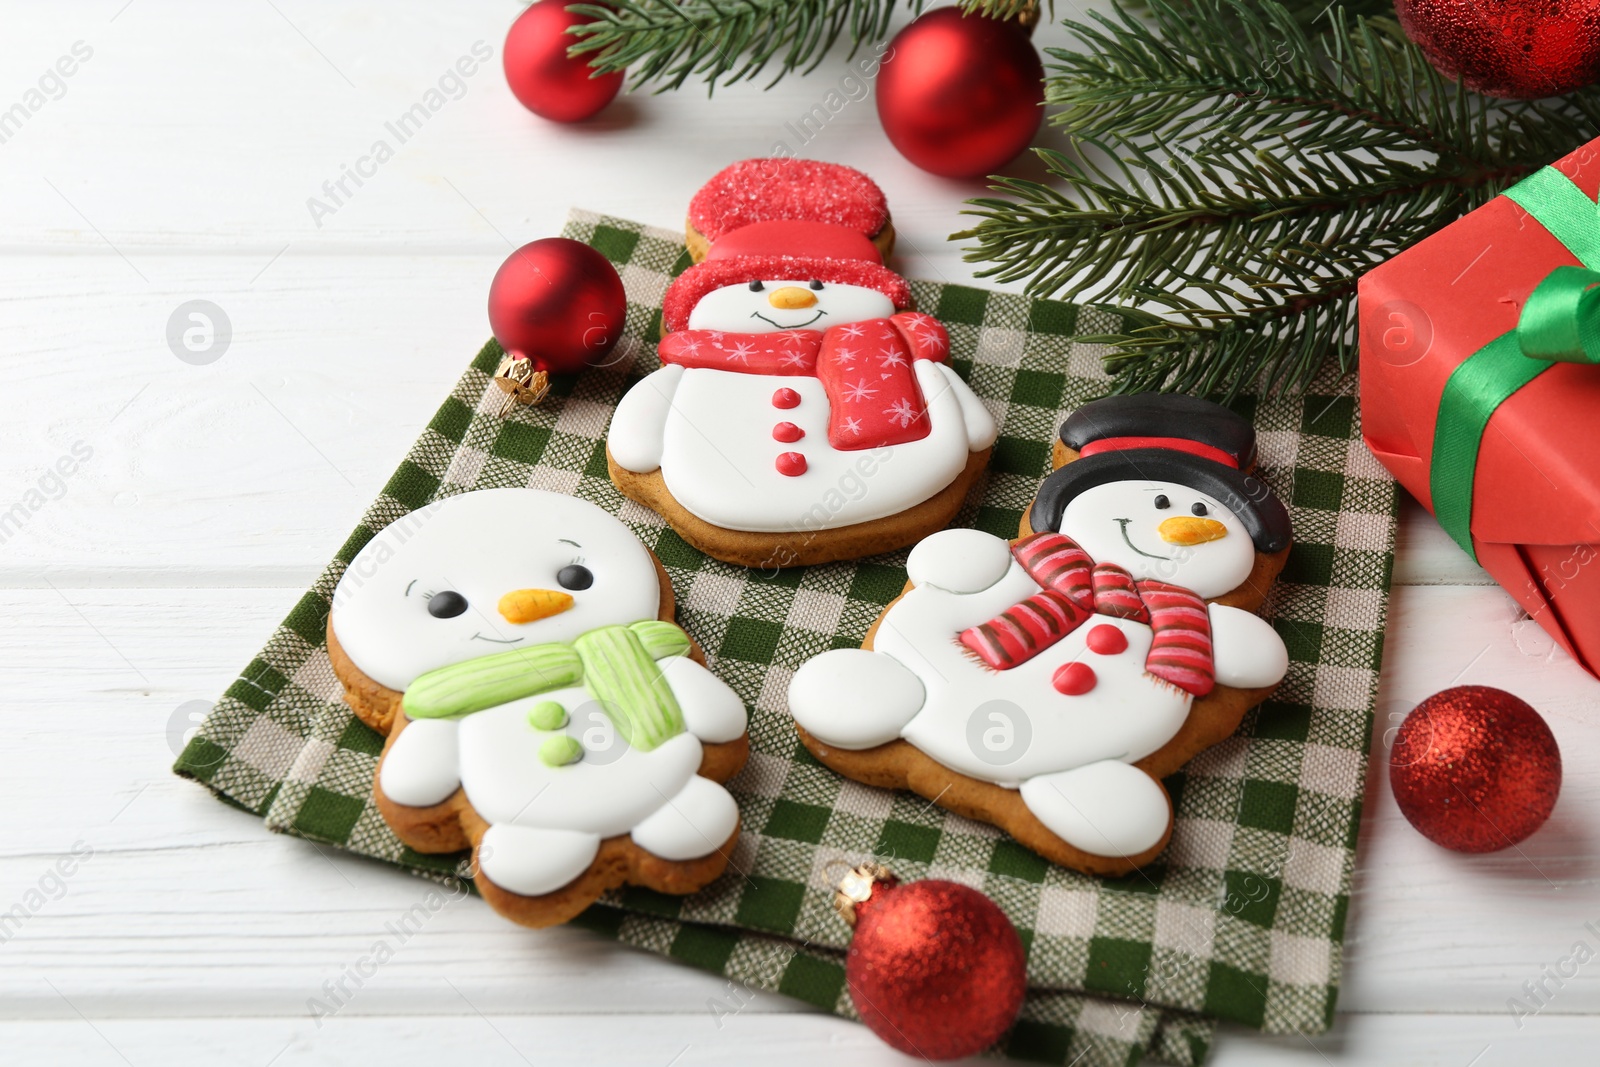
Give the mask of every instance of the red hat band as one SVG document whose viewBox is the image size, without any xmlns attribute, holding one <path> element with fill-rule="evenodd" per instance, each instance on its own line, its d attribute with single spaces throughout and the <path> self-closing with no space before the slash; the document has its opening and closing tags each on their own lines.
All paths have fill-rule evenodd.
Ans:
<svg viewBox="0 0 1600 1067">
<path fill-rule="evenodd" d="M 827 222 L 793 219 L 758 222 L 743 226 L 720 237 L 712 245 L 705 259 L 712 261 L 749 256 L 785 255 L 800 258 L 818 258 L 865 261 L 882 265 L 882 258 L 876 246 L 858 231 Z"/>
<path fill-rule="evenodd" d="M 1239 469 L 1239 464 L 1234 457 L 1221 449 L 1187 438 L 1159 436 L 1120 436 L 1100 439 L 1086 443 L 1078 450 L 1081 457 L 1133 449 L 1159 448 L 1181 452 L 1212 461 L 1233 469 Z"/>
</svg>

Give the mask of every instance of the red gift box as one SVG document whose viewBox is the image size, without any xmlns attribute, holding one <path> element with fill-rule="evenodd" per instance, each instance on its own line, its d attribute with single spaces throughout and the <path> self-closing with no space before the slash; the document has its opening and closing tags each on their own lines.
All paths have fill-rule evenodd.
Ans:
<svg viewBox="0 0 1600 1067">
<path fill-rule="evenodd" d="M 1600 139 L 1532 175 L 1489 203 L 1364 275 L 1359 284 L 1361 402 L 1364 438 L 1371 451 L 1524 608 L 1593 675 L 1600 669 L 1600 434 L 1600 367 L 1567 361 L 1577 354 L 1528 359 L 1528 323 L 1518 321 L 1532 294 L 1559 267 L 1600 268 L 1600 216 L 1593 202 L 1600 183 Z M 1594 282 L 1571 271 L 1559 272 L 1578 293 Z"/>
</svg>

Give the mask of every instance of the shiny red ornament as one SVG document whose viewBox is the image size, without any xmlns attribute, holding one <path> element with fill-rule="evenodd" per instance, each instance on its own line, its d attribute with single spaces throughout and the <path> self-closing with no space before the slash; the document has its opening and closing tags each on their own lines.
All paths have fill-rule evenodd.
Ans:
<svg viewBox="0 0 1600 1067">
<path fill-rule="evenodd" d="M 1015 158 L 1030 143 L 1042 122 L 1043 66 L 1025 28 L 1015 21 L 1001 21 L 947 7 L 925 13 L 897 34 L 884 58 L 877 84 L 877 109 L 884 131 L 897 150 L 919 168 L 945 177 L 968 178 L 989 174 Z"/>
<path fill-rule="evenodd" d="M 1403 816 L 1423 835 L 1445 848 L 1468 853 L 1493 852 L 1519 843 L 1538 829 L 1549 817 L 1558 796 L 1562 777 L 1560 753 L 1553 735 L 1540 715 L 1527 703 L 1506 691 L 1484 686 L 1462 686 L 1445 690 L 1418 704 L 1396 733 L 1390 755 L 1390 783 Z"/>
<path fill-rule="evenodd" d="M 865 864 L 843 881 L 835 905 L 856 927 L 846 960 L 846 983 L 861 1020 L 888 1044 L 903 1052 L 929 1060 L 948 1060 L 972 1055 L 996 1043 L 1011 1026 L 1020 1010 L 1026 987 L 1024 950 L 1015 929 L 1002 911 L 985 895 L 958 883 L 931 879 L 902 885 L 884 868 Z"/>
<path fill-rule="evenodd" d="M 576 122 L 593 116 L 611 102 L 622 86 L 625 74 L 621 71 L 591 76 L 595 71 L 586 58 L 572 58 L 566 53 L 582 39 L 566 32 L 569 27 L 589 21 L 566 10 L 570 0 L 540 0 L 526 9 L 513 23 L 508 32 L 502 55 L 507 82 L 516 98 L 531 112 L 556 122 Z"/>
<path fill-rule="evenodd" d="M 1528 99 L 1564 94 L 1600 81 L 1600 0 L 1396 0 L 1396 13 L 1403 30 L 1441 74 L 1463 82 L 1468 88 L 1491 96 Z"/>
<path fill-rule="evenodd" d="M 622 335 L 626 312 L 625 290 L 616 269 L 601 253 L 585 243 L 565 238 L 547 238 L 522 246 L 502 264 L 491 283 L 488 301 L 489 320 L 495 337 L 510 356 L 531 361 L 535 369 L 553 373 L 571 373 L 604 359 Z"/>
</svg>

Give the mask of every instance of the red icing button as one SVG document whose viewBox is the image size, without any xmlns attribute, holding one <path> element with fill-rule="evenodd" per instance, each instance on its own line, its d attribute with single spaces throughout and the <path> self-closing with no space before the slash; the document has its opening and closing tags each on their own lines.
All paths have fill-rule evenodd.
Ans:
<svg viewBox="0 0 1600 1067">
<path fill-rule="evenodd" d="M 798 441 L 806 435 L 802 428 L 790 422 L 785 421 L 775 424 L 772 433 L 773 438 L 779 442 L 790 443 Z"/>
<path fill-rule="evenodd" d="M 796 407 L 800 403 L 801 397 L 795 390 L 788 388 L 780 388 L 773 393 L 772 402 L 775 407 L 782 409 L 788 409 Z"/>
<path fill-rule="evenodd" d="M 799 476 L 806 472 L 808 464 L 804 455 L 797 452 L 786 452 L 777 456 L 776 467 L 780 474 L 792 477 Z"/>
<path fill-rule="evenodd" d="M 1128 648 L 1128 640 L 1124 632 L 1116 626 L 1102 623 L 1090 629 L 1086 638 L 1087 647 L 1093 652 L 1104 655 L 1120 654 Z"/>
<path fill-rule="evenodd" d="M 1069 696 L 1083 695 L 1093 689 L 1097 682 L 1096 674 L 1088 664 L 1081 662 L 1074 662 L 1059 668 L 1053 675 L 1052 682 L 1057 691 Z"/>
</svg>

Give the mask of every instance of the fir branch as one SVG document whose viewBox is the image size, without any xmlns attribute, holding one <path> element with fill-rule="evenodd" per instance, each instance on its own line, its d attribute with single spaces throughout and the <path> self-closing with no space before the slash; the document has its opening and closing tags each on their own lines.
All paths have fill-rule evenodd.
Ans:
<svg viewBox="0 0 1600 1067">
<path fill-rule="evenodd" d="M 851 56 L 862 43 L 883 38 L 899 0 L 617 0 L 604 4 L 576 3 L 569 9 L 591 20 L 571 29 L 579 41 L 569 51 L 587 56 L 601 70 L 630 69 L 630 81 L 635 88 L 656 82 L 656 92 L 679 88 L 692 77 L 704 79 L 709 89 L 758 76 L 771 63 L 779 67 L 773 83 L 792 71 L 809 72 L 820 63 L 842 36 L 849 36 Z M 920 0 L 913 0 L 913 6 L 920 11 Z"/>
<path fill-rule="evenodd" d="M 1039 0 L 960 0 L 959 6 L 967 13 L 976 13 L 999 20 L 1019 19 L 1027 23 L 1036 22 L 1041 16 Z M 1053 20 L 1054 0 L 1045 0 L 1046 9 Z"/>
<path fill-rule="evenodd" d="M 1560 101 L 1509 104 L 1489 100 L 1443 81 L 1388 20 L 1358 18 L 1334 6 L 1313 29 L 1303 7 L 1263 0 L 1151 0 L 1146 21 L 1121 10 L 1090 25 L 1066 23 L 1083 45 L 1075 51 L 1053 49 L 1047 98 L 1075 153 L 1039 150 L 1053 183 L 997 178 L 997 196 L 970 201 L 978 225 L 954 237 L 975 239 L 965 258 L 990 264 L 979 275 L 1026 281 L 1029 293 L 1131 304 L 1125 332 L 1095 339 L 1114 346 L 1106 361 L 1120 389 L 1161 387 L 1230 395 L 1260 385 L 1304 389 L 1328 359 L 1344 370 L 1355 365 L 1355 282 L 1363 272 L 1492 197 L 1508 185 L 1595 134 L 1600 106 L 1593 91 Z"/>
</svg>

